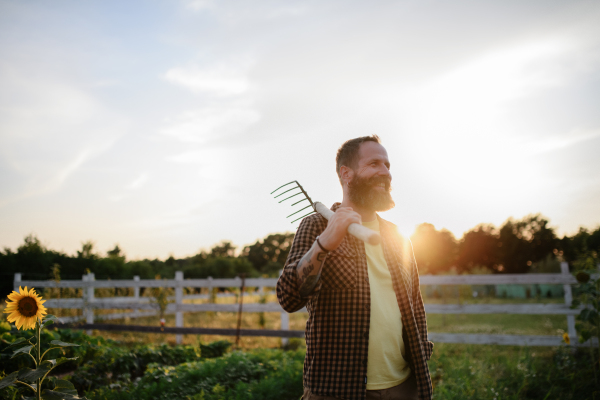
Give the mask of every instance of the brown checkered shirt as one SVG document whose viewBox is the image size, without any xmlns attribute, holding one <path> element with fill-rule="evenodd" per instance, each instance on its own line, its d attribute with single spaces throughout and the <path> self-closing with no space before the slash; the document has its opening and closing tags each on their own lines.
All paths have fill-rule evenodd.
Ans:
<svg viewBox="0 0 600 400">
<path fill-rule="evenodd" d="M 317 213 L 303 219 L 298 229 L 282 274 L 277 283 L 277 297 L 285 311 L 294 312 L 306 306 L 309 314 L 305 334 L 307 349 L 304 365 L 304 385 L 317 395 L 334 397 L 351 400 L 364 400 L 366 396 L 367 357 L 370 320 L 370 289 L 364 243 L 347 233 L 340 246 L 327 257 L 317 286 L 309 297 L 301 297 L 299 293 L 299 281 L 296 265 L 312 246 L 317 236 L 323 232 L 327 225 L 327 220 Z M 403 326 L 403 337 L 406 349 L 406 358 L 417 381 L 419 399 L 423 400 L 432 398 L 432 386 L 427 362 L 431 357 L 433 345 L 427 338 L 426 317 L 420 291 L 418 273 L 410 241 L 402 237 L 398 232 L 395 225 L 378 217 L 384 256 L 390 272 Z M 341 204 L 336 202 L 331 209 L 336 210 Z"/>
</svg>

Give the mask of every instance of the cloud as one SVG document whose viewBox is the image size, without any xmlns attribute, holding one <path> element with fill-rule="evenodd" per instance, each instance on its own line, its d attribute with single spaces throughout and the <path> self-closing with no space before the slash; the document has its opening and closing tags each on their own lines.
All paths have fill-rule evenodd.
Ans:
<svg viewBox="0 0 600 400">
<path fill-rule="evenodd" d="M 18 184 L 3 188 L 0 205 L 4 205 L 16 201 L 53 192 L 57 190 L 90 159 L 108 150 L 127 129 L 127 122 L 121 117 L 108 110 L 92 96 L 71 82 L 54 77 L 41 74 L 28 74 L 28 68 L 17 69 L 10 65 L 0 63 L 0 86 L 2 90 L 0 97 L 0 156 L 3 162 L 9 168 L 4 173 L 19 176 Z"/>
<path fill-rule="evenodd" d="M 541 154 L 565 148 L 600 137 L 600 129 L 590 130 L 575 129 L 565 135 L 555 136 L 538 140 L 533 142 L 525 143 L 525 145 L 522 149 L 523 153 L 528 154 Z"/>
<path fill-rule="evenodd" d="M 206 68 L 201 68 L 194 65 L 186 67 L 175 67 L 170 69 L 166 72 L 165 77 L 168 81 L 174 84 L 185 87 L 195 93 L 205 93 L 222 97 L 241 95 L 249 90 L 250 84 L 246 74 L 247 66 L 243 65 L 225 64 L 220 64 Z"/>
<path fill-rule="evenodd" d="M 127 189 L 131 190 L 135 190 L 141 188 L 149 179 L 149 174 L 144 172 L 132 182 L 128 185 L 127 184 Z"/>
<path fill-rule="evenodd" d="M 238 107 L 209 107 L 193 111 L 189 111 L 182 114 L 171 121 L 166 121 L 171 125 L 161 130 L 163 134 L 174 137 L 183 142 L 204 143 L 212 139 L 220 138 L 241 133 L 250 126 L 256 123 L 260 120 L 260 114 L 256 111 L 250 108 Z"/>
<path fill-rule="evenodd" d="M 183 3 L 185 7 L 194 11 L 200 11 L 208 9 L 212 9 L 216 6 L 213 0 L 189 0 Z"/>
</svg>

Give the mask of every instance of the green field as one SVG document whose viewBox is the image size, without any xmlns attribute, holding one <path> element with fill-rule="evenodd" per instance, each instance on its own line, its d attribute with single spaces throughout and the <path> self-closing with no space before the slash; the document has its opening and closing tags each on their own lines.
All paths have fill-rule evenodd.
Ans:
<svg viewBox="0 0 600 400">
<path fill-rule="evenodd" d="M 68 378 L 90 399 L 129 399 L 299 399 L 302 391 L 302 366 L 305 345 L 303 339 L 292 339 L 284 351 L 281 347 L 281 338 L 242 337 L 239 348 L 230 347 L 227 353 L 217 358 L 205 358 L 221 354 L 223 340 L 234 342 L 234 337 L 206 335 L 183 335 L 183 345 L 175 346 L 175 335 L 94 331 L 91 338 L 78 331 L 61 331 L 65 339 L 86 344 L 79 352 L 80 360 L 69 368 L 61 370 L 59 375 Z M 429 365 L 434 386 L 434 399 L 480 399 L 484 400 L 513 399 L 600 399 L 588 348 L 574 352 L 566 347 L 531 347 L 453 344 L 436 343 Z M 449 315 L 429 314 L 428 321 L 429 332 L 543 335 L 560 336 L 566 329 L 566 317 L 561 315 Z M 237 313 L 228 312 L 185 313 L 184 326 L 226 328 L 236 328 Z M 158 325 L 158 316 L 106 321 L 119 324 Z M 525 300 L 485 298 L 476 301 L 493 303 L 558 302 L 561 299 Z M 259 329 L 259 313 L 244 313 L 241 328 Z M 264 313 L 265 329 L 280 329 L 280 313 Z M 303 330 L 307 313 L 290 314 L 290 330 Z M 4 332 L 1 348 L 5 347 L 18 332 Z M 458 299 L 425 299 L 426 303 L 452 303 Z M 246 295 L 243 303 L 257 302 L 259 297 Z M 217 303 L 235 303 L 235 297 L 218 299 Z M 174 315 L 167 315 L 167 326 L 174 326 Z M 211 342 L 217 342 L 216 353 L 211 353 Z M 62 310 L 49 310 L 61 316 Z M 267 301 L 277 301 L 273 295 Z M 103 322 L 99 314 L 96 322 Z"/>
</svg>

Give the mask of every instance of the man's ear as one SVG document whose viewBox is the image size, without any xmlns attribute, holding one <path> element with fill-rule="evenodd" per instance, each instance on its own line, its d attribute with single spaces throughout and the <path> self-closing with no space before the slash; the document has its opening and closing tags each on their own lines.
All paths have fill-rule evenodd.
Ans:
<svg viewBox="0 0 600 400">
<path fill-rule="evenodd" d="M 342 165 L 340 168 L 340 173 L 341 179 L 346 185 L 352 180 L 354 173 L 354 171 L 350 168 L 346 166 Z"/>
</svg>

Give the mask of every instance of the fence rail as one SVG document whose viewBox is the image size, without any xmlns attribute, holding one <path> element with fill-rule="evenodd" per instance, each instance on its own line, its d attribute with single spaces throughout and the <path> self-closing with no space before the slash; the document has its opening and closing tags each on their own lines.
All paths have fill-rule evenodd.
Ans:
<svg viewBox="0 0 600 400">
<path fill-rule="evenodd" d="M 148 298 L 140 297 L 140 288 L 153 288 L 160 287 L 175 288 L 175 303 L 167 304 L 166 313 L 176 315 L 175 328 L 166 328 L 162 331 L 177 333 L 177 343 L 181 343 L 183 332 L 193 333 L 187 329 L 205 329 L 203 328 L 184 328 L 183 312 L 238 312 L 240 304 L 189 304 L 182 301 L 209 297 L 206 295 L 183 295 L 183 288 L 242 288 L 242 278 L 226 279 L 183 279 L 183 273 L 178 271 L 173 280 L 143 280 L 136 276 L 133 280 L 108 280 L 96 281 L 93 273 L 84 275 L 81 281 L 42 281 L 22 280 L 20 272 L 15 274 L 14 287 L 23 286 L 42 288 L 83 288 L 83 297 L 75 299 L 47 299 L 45 306 L 51 308 L 83 309 L 86 327 L 96 326 L 94 318 L 109 320 L 126 316 L 135 317 L 157 314 L 156 307 Z M 575 277 L 569 273 L 568 264 L 562 262 L 560 274 L 513 274 L 491 275 L 444 275 L 440 276 L 424 275 L 420 277 L 420 285 L 488 285 L 511 284 L 563 284 L 565 304 L 425 304 L 425 311 L 429 314 L 480 314 L 565 315 L 567 319 L 568 333 L 572 339 L 571 344 L 577 346 L 575 323 L 575 317 L 583 308 L 571 309 L 572 299 L 571 285 L 577 283 Z M 561 336 L 494 335 L 478 334 L 456 334 L 429 332 L 430 340 L 446 343 L 498 344 L 515 345 L 555 346 L 564 342 Z M 289 316 L 278 303 L 244 303 L 243 312 L 279 312 L 281 316 L 281 336 L 285 344 L 289 336 Z M 134 288 L 134 296 L 106 298 L 95 298 L 94 291 L 102 288 Z M 276 287 L 277 278 L 245 278 L 244 286 L 264 289 Z M 94 316 L 94 311 L 99 309 L 136 310 L 132 312 Z M 65 322 L 75 322 L 75 317 L 60 318 Z M 122 330 L 130 330 L 132 326 L 116 325 Z"/>
</svg>

